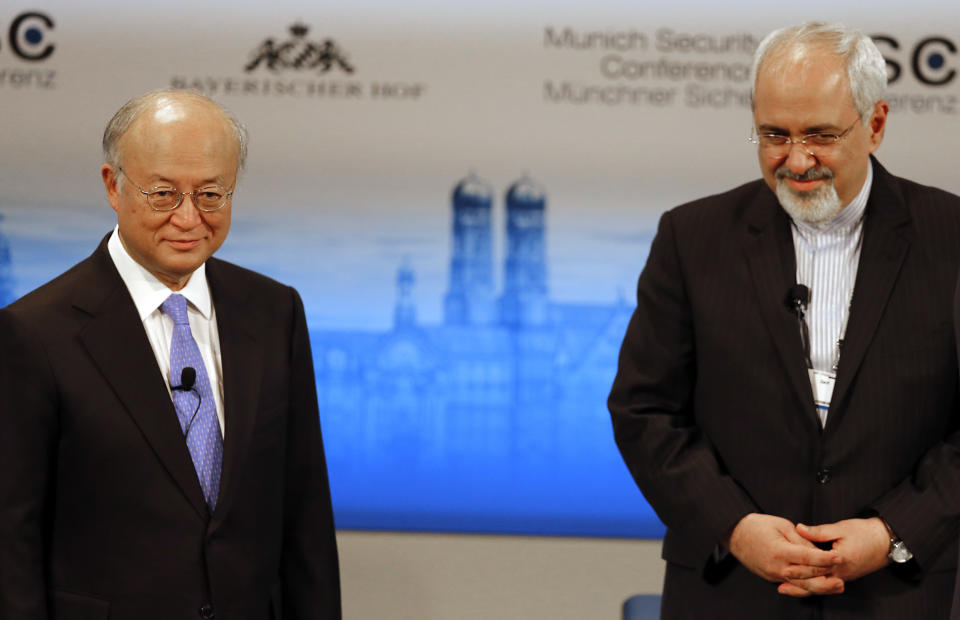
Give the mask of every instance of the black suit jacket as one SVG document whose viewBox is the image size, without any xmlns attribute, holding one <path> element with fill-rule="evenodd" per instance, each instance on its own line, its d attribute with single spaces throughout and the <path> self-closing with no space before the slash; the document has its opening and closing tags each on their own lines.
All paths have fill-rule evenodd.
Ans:
<svg viewBox="0 0 960 620">
<path fill-rule="evenodd" d="M 108 254 L 105 240 L 92 256 L 0 312 L 0 620 L 171 620 L 211 616 L 230 620 L 331 619 L 340 617 L 338 562 L 309 341 L 302 304 L 296 292 L 265 277 L 213 258 L 206 267 L 220 335 L 224 390 L 225 432 L 220 496 L 215 512 L 209 513 L 166 386 L 132 300 Z"/>
<path fill-rule="evenodd" d="M 819 608 L 825 618 L 936 618 L 948 614 L 957 554 L 957 516 L 960 512 L 960 449 L 957 366 L 951 322 L 953 293 L 960 260 L 960 197 L 894 177 L 874 161 L 874 178 L 865 217 L 862 249 L 846 336 L 826 428 L 821 429 L 814 408 L 796 317 L 786 308 L 785 297 L 796 276 L 789 218 L 762 180 L 665 212 L 638 285 L 638 304 L 623 343 L 618 372 L 609 400 L 618 447 L 638 485 L 667 527 L 662 553 L 668 563 L 662 607 L 667 618 L 808 618 Z M 892 567 L 849 583 L 842 595 L 796 600 L 777 594 L 776 586 L 751 574 L 731 557 L 716 565 L 711 559 L 714 548 L 739 520 L 750 512 L 766 513 L 813 525 L 860 516 L 882 514 L 915 555 L 914 573 L 901 575 Z"/>
</svg>

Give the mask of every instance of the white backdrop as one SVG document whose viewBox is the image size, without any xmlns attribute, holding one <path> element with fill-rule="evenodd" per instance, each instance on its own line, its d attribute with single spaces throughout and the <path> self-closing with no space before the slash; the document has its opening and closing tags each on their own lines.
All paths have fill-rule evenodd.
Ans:
<svg viewBox="0 0 960 620">
<path fill-rule="evenodd" d="M 844 21 L 876 36 L 896 78 L 889 91 L 893 110 L 879 158 L 893 173 L 960 193 L 956 142 L 960 134 L 960 4 L 938 0 L 870 3 L 814 0 L 795 7 L 740 0 L 719 4 L 700 2 L 403 2 L 105 2 L 1 0 L 0 15 L 0 232 L 9 244 L 13 292 L 20 296 L 88 254 L 112 223 L 99 178 L 101 129 L 123 101 L 149 89 L 172 86 L 196 87 L 227 105 L 248 125 L 251 137 L 248 167 L 234 199 L 234 228 L 220 255 L 292 284 L 303 293 L 312 331 L 388 333 L 392 326 L 398 264 L 409 265 L 417 275 L 411 297 L 422 325 L 442 324 L 451 248 L 450 189 L 472 170 L 493 190 L 493 262 L 497 291 L 503 283 L 503 192 L 525 174 L 545 190 L 549 295 L 553 303 L 611 308 L 629 301 L 660 212 L 672 206 L 758 177 L 755 151 L 746 140 L 751 123 L 746 72 L 756 42 L 772 28 L 810 18 Z M 369 473 L 377 446 L 355 429 L 376 421 L 334 412 L 325 427 L 334 473 Z M 578 459 L 618 465 L 601 399 L 576 422 L 588 429 Z M 624 470 L 599 470 L 596 476 L 618 476 L 610 496 L 635 494 Z M 345 515 L 354 498 L 334 482 L 334 495 Z M 542 456 L 546 461 L 569 449 L 550 443 Z M 650 515 L 637 497 L 622 510 Z M 603 394 L 612 379 L 612 369 L 591 393 Z M 603 350 L 597 368 L 608 368 L 614 352 Z M 349 459 L 360 452 L 363 467 Z M 498 459 L 496 449 L 481 458 Z"/>
</svg>

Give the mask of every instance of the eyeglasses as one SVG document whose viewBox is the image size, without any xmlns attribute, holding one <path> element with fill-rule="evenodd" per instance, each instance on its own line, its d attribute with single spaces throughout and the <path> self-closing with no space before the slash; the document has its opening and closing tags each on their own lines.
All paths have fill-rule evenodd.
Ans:
<svg viewBox="0 0 960 620">
<path fill-rule="evenodd" d="M 134 182 L 129 177 L 119 165 L 116 169 L 145 196 L 149 205 L 153 210 L 164 212 L 174 210 L 180 206 L 186 195 L 190 195 L 196 208 L 204 212 L 213 212 L 222 208 L 233 194 L 233 190 L 229 190 L 219 185 L 210 185 L 200 188 L 188 193 L 181 192 L 175 187 L 162 185 L 153 187 L 148 191 L 141 188 Z"/>
<path fill-rule="evenodd" d="M 782 156 L 788 153 L 794 144 L 799 144 L 810 155 L 816 157 L 829 151 L 847 137 L 854 128 L 860 122 L 858 118 L 853 124 L 840 134 L 819 132 L 806 134 L 797 138 L 792 138 L 785 134 L 772 132 L 758 133 L 755 127 L 751 130 L 750 142 L 759 145 L 760 149 L 772 156 Z"/>
</svg>

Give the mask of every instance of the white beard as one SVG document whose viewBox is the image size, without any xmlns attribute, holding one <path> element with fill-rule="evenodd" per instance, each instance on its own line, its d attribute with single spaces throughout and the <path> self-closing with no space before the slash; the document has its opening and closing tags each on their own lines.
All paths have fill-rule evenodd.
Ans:
<svg viewBox="0 0 960 620">
<path fill-rule="evenodd" d="M 797 191 L 789 185 L 786 178 L 778 177 L 776 194 L 781 205 L 792 219 L 810 224 L 821 224 L 831 220 L 838 215 L 844 206 L 841 201 L 834 186 L 832 178 L 825 178 L 823 183 L 817 189 L 806 191 Z"/>
</svg>

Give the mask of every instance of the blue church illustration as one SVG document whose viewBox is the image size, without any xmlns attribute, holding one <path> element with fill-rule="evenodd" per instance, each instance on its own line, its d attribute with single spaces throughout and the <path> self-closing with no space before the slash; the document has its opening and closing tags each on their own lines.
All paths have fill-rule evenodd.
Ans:
<svg viewBox="0 0 960 620">
<path fill-rule="evenodd" d="M 606 305 L 559 303 L 550 299 L 547 254 L 547 195 L 543 188 L 525 175 L 504 192 L 505 229 L 502 291 L 495 290 L 493 213 L 495 198 L 491 185 L 472 173 L 454 186 L 452 193 L 452 248 L 441 324 L 420 324 L 412 293 L 417 282 L 414 267 L 406 260 L 398 267 L 392 329 L 383 332 L 312 330 L 318 394 L 325 436 L 337 438 L 326 447 L 332 470 L 360 470 L 375 460 L 382 465 L 395 454 L 397 467 L 433 463 L 441 467 L 477 459 L 516 461 L 520 459 L 590 458 L 597 450 L 614 451 L 605 402 L 615 372 L 618 352 L 633 306 L 622 300 Z"/>
<path fill-rule="evenodd" d="M 543 188 L 525 175 L 496 196 L 490 184 L 472 173 L 454 185 L 450 198 L 451 248 L 440 319 L 427 324 L 420 319 L 416 302 L 417 266 L 408 257 L 397 264 L 394 300 L 383 300 L 384 318 L 392 317 L 392 326 L 376 331 L 311 327 L 317 392 L 338 527 L 354 528 L 612 536 L 661 536 L 662 527 L 634 487 L 614 445 L 605 400 L 615 373 L 620 344 L 633 306 L 621 298 L 605 304 L 571 303 L 551 299 L 548 253 L 548 198 Z M 0 307 L 15 300 L 10 246 L 0 218 Z M 494 221 L 503 222 L 503 230 L 494 231 Z"/>
<path fill-rule="evenodd" d="M 13 281 L 10 248 L 9 242 L 0 228 L 0 307 L 3 307 L 15 300 L 13 289 Z M 0 224 L 3 220 L 3 215 L 0 213 Z"/>
</svg>

